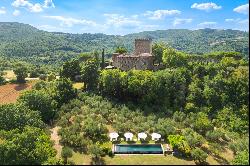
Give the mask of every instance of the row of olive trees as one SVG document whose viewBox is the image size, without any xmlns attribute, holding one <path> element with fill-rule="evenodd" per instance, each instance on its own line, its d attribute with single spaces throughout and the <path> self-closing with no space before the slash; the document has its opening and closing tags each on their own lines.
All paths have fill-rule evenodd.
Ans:
<svg viewBox="0 0 250 166">
<path fill-rule="evenodd" d="M 89 145 L 92 145 L 92 140 L 97 140 L 101 141 L 102 136 L 98 135 L 94 136 L 91 132 L 99 133 L 98 125 L 103 129 L 106 128 L 99 124 L 100 120 L 107 125 L 111 125 L 118 133 L 122 134 L 128 131 L 135 133 L 144 132 L 152 133 L 153 132 L 158 132 L 171 144 L 174 149 L 184 156 L 192 158 L 199 163 L 205 163 L 208 153 L 210 154 L 219 156 L 223 149 L 223 144 L 231 143 L 235 139 L 227 133 L 231 133 L 222 128 L 214 129 L 214 124 L 208 117 L 205 112 L 193 113 L 175 112 L 173 116 L 168 118 L 158 117 L 158 113 L 154 112 L 154 114 L 148 115 L 144 115 L 143 111 L 137 109 L 136 111 L 120 104 L 115 105 L 111 102 L 104 99 L 100 96 L 92 95 L 93 94 L 80 93 L 79 99 L 73 100 L 68 104 L 63 106 L 62 111 L 66 113 L 60 119 L 59 123 L 63 128 L 60 133 L 62 137 L 63 142 L 74 149 L 78 147 L 78 150 L 85 151 L 92 153 L 91 149 Z M 233 143 L 232 148 L 236 149 L 242 147 L 242 145 L 238 145 L 238 143 Z M 96 127 L 91 126 L 93 118 L 95 121 Z M 207 142 L 209 147 L 204 149 L 203 144 Z M 81 139 L 84 134 L 86 133 L 85 139 Z M 181 128 L 181 132 L 176 130 Z M 177 143 L 173 143 L 176 139 Z M 106 131 L 102 133 L 105 135 Z M 86 149 L 79 149 L 79 148 L 85 148 Z M 83 132 L 83 135 L 79 134 Z M 179 139 L 180 136 L 183 139 Z M 88 123 L 85 122 L 87 119 Z M 247 149 L 246 147 L 242 149 Z"/>
</svg>

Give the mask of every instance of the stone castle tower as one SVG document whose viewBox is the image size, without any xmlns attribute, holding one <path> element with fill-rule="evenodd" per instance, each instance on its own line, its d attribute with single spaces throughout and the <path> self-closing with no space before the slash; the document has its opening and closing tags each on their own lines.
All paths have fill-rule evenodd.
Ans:
<svg viewBox="0 0 250 166">
<path fill-rule="evenodd" d="M 112 65 L 114 68 L 118 68 L 125 71 L 132 69 L 141 70 L 153 70 L 154 68 L 154 63 L 153 65 L 154 57 L 152 54 L 152 40 L 150 39 L 135 39 L 135 49 L 133 53 L 134 54 L 124 54 L 114 53 L 112 56 Z"/>
<path fill-rule="evenodd" d="M 147 53 L 152 54 L 152 40 L 150 39 L 135 39 L 135 46 L 134 55 L 139 55 L 143 53 Z"/>
</svg>

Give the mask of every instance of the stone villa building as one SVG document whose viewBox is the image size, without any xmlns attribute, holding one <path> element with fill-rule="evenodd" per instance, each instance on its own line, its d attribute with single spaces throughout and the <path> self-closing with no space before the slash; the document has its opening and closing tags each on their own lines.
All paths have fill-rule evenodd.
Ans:
<svg viewBox="0 0 250 166">
<path fill-rule="evenodd" d="M 152 54 L 152 40 L 150 39 L 135 39 L 135 49 L 133 54 L 124 54 L 114 53 L 112 56 L 112 65 L 114 68 L 118 68 L 125 71 L 132 69 L 141 70 L 154 70 L 154 66 L 153 61 L 154 63 L 154 57 Z"/>
</svg>

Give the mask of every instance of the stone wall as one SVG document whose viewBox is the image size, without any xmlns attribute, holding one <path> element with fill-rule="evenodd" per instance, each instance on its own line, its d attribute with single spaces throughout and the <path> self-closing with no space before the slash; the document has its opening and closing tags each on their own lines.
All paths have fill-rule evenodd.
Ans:
<svg viewBox="0 0 250 166">
<path fill-rule="evenodd" d="M 135 39 L 135 48 L 134 55 L 139 55 L 143 53 L 147 53 L 152 54 L 152 40 L 150 39 Z"/>
<path fill-rule="evenodd" d="M 118 56 L 116 60 L 114 62 L 113 60 L 113 65 L 118 68 L 125 71 L 132 69 L 141 70 L 152 70 L 154 69 L 153 62 L 153 56 Z"/>
</svg>

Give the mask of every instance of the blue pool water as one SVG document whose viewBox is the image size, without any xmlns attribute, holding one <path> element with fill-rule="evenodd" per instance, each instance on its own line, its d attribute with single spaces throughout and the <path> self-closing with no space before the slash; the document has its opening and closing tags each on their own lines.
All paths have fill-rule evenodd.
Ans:
<svg viewBox="0 0 250 166">
<path fill-rule="evenodd" d="M 115 145 L 115 149 L 114 153 L 119 154 L 163 154 L 163 150 L 162 149 L 161 144 L 148 145 L 123 145 L 117 144 L 119 145 Z"/>
</svg>

